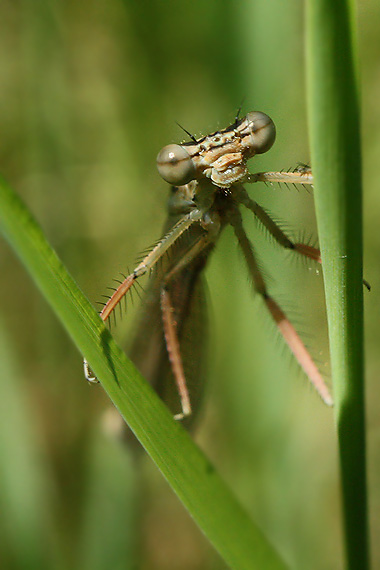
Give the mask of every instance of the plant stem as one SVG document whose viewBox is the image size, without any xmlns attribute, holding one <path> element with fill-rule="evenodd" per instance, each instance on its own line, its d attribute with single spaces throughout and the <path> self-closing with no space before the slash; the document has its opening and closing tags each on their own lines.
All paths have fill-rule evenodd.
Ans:
<svg viewBox="0 0 380 570">
<path fill-rule="evenodd" d="M 0 229 L 17 254 L 69 333 L 81 353 L 85 355 L 103 387 L 119 411 L 199 526 L 230 567 L 239 570 L 252 570 L 265 568 L 284 570 L 286 566 L 277 552 L 241 506 L 217 472 L 181 425 L 173 420 L 170 412 L 115 342 L 103 322 L 79 289 L 49 245 L 40 228 L 25 206 L 6 183 L 0 179 Z"/>
<path fill-rule="evenodd" d="M 337 430 L 338 436 L 347 568 L 364 570 L 369 568 L 367 518 L 364 388 L 362 245 L 362 226 L 360 117 L 356 61 L 355 34 L 352 3 L 344 0 L 309 0 L 307 6 L 307 72 L 312 164 L 315 177 L 315 196 L 318 226 L 324 271 Z"/>
</svg>

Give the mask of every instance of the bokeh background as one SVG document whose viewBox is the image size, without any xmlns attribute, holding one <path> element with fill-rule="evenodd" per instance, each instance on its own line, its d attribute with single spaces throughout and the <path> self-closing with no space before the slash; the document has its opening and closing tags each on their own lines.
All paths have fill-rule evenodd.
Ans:
<svg viewBox="0 0 380 570">
<path fill-rule="evenodd" d="M 251 171 L 285 169 L 309 161 L 304 64 L 304 3 L 298 0 L 215 1 L 45 0 L 3 0 L 0 6 L 0 171 L 27 203 L 70 272 L 94 304 L 119 273 L 132 266 L 139 253 L 159 237 L 165 218 L 167 188 L 156 172 L 155 157 L 162 145 L 183 140 L 177 121 L 197 136 L 231 124 L 243 98 L 243 113 L 258 109 L 271 115 L 277 126 L 277 143 L 269 153 L 251 161 Z M 136 458 L 116 437 L 108 400 L 100 387 L 88 386 L 83 378 L 81 356 L 7 244 L 0 240 L 1 301 L 0 334 L 0 562 L 3 568 L 180 569 L 221 569 L 225 568 L 147 456 Z M 255 299 L 231 230 L 226 229 L 207 269 L 211 330 L 209 370 L 204 409 L 195 437 L 243 503 L 293 569 L 343 569 L 340 506 L 335 431 L 332 413 L 322 405 L 277 335 L 259 299 Z M 378 396 L 380 324 L 379 320 L 380 260 L 378 158 L 380 151 L 380 4 L 374 0 L 359 2 L 359 41 L 363 107 L 365 276 L 372 286 L 371 294 L 365 291 L 369 482 L 373 567 L 380 567 L 380 502 L 379 473 L 380 406 Z M 245 224 L 259 254 L 271 291 L 293 318 L 330 383 L 322 277 L 317 267 L 298 261 L 269 241 L 246 213 Z M 302 189 L 256 186 L 249 191 L 279 219 L 288 221 L 291 235 L 317 238 L 312 195 Z M 127 347 L 137 302 L 114 330 L 121 343 Z"/>
</svg>

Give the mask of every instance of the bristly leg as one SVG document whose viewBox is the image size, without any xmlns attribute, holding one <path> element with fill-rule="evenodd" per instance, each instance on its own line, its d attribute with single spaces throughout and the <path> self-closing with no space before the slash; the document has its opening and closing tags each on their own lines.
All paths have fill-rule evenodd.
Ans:
<svg viewBox="0 0 380 570">
<path fill-rule="evenodd" d="M 188 390 L 181 356 L 180 355 L 180 349 L 177 332 L 177 325 L 175 320 L 174 309 L 171 302 L 169 293 L 166 288 L 161 288 L 161 301 L 162 319 L 166 344 L 169 359 L 177 387 L 181 405 L 182 413 L 176 414 L 173 418 L 180 420 L 192 414 L 190 398 Z"/>
<path fill-rule="evenodd" d="M 173 226 L 162 239 L 159 240 L 155 246 L 144 258 L 131 274 L 126 277 L 106 303 L 100 315 L 105 322 L 124 296 L 130 291 L 137 279 L 151 270 L 161 258 L 176 242 L 183 233 L 194 223 L 198 221 L 202 218 L 202 212 L 194 208 L 190 213 L 181 218 L 178 223 Z"/>
<path fill-rule="evenodd" d="M 175 278 L 199 256 L 202 252 L 210 243 L 210 237 L 207 232 L 198 238 L 187 252 L 182 256 L 162 279 L 160 299 L 165 340 L 170 363 L 174 378 L 177 386 L 182 412 L 175 415 L 173 419 L 180 420 L 191 415 L 192 411 L 191 407 L 191 403 L 184 371 L 177 331 L 177 324 L 175 318 L 175 313 L 170 296 L 170 282 Z"/>
<path fill-rule="evenodd" d="M 313 183 L 313 177 L 312 173 L 310 169 L 296 169 L 293 171 L 261 172 L 259 173 L 249 174 L 243 183 L 254 183 L 258 182 L 277 183 L 299 184 L 312 185 Z"/>
<path fill-rule="evenodd" d="M 333 401 L 329 391 L 318 369 L 297 332 L 281 308 L 269 294 L 267 290 L 266 285 L 256 261 L 252 246 L 244 230 L 240 213 L 236 208 L 229 220 L 234 229 L 236 237 L 244 255 L 253 283 L 255 289 L 262 297 L 272 317 L 288 346 L 323 400 L 328 405 L 332 405 Z"/>
<path fill-rule="evenodd" d="M 320 250 L 305 243 L 296 243 L 289 239 L 288 237 L 263 207 L 261 207 L 258 203 L 251 199 L 243 187 L 240 187 L 239 200 L 246 208 L 250 210 L 269 232 L 276 241 L 283 247 L 294 251 L 304 256 L 321 263 Z M 289 174 L 293 175 L 293 172 Z"/>
<path fill-rule="evenodd" d="M 132 288 L 138 278 L 147 273 L 149 273 L 166 252 L 173 246 L 184 232 L 194 223 L 199 221 L 202 217 L 202 212 L 194 208 L 191 212 L 179 220 L 157 243 L 149 252 L 131 274 L 127 275 L 111 296 L 107 301 L 100 314 L 103 321 L 107 321 L 112 313 L 115 317 L 114 311 L 121 301 Z M 86 379 L 91 383 L 99 382 L 84 358 L 84 369 Z"/>
<path fill-rule="evenodd" d="M 191 141 L 179 145 L 171 144 L 164 147 L 157 156 L 157 166 L 160 174 L 172 187 L 169 208 L 170 219 L 182 217 L 147 253 L 131 274 L 125 277 L 104 306 L 100 316 L 107 321 L 116 307 L 142 275 L 157 270 L 166 255 L 173 254 L 168 264 L 161 266 L 170 268 L 157 273 L 161 281 L 158 288 L 167 350 L 178 389 L 182 410 L 176 417 L 181 419 L 192 412 L 181 358 L 176 319 L 176 288 L 180 285 L 181 271 L 200 257 L 199 271 L 203 269 L 205 258 L 215 243 L 222 228 L 228 223 L 232 225 L 248 266 L 255 290 L 259 293 L 285 341 L 324 401 L 331 406 L 332 398 L 317 367 L 293 326 L 278 303 L 269 295 L 263 274 L 256 261 L 254 251 L 244 231 L 238 205 L 246 206 L 282 247 L 295 252 L 306 258 L 321 262 L 319 249 L 310 244 L 291 240 L 267 211 L 248 196 L 242 184 L 261 182 L 271 185 L 277 184 L 312 186 L 313 178 L 310 168 L 305 164 L 289 171 L 248 174 L 247 161 L 257 155 L 267 152 L 275 142 L 276 132 L 274 123 L 265 113 L 251 112 L 241 119 L 237 115 L 233 124 L 225 129 L 198 139 L 189 133 Z M 186 248 L 178 241 L 194 223 L 199 224 L 201 236 Z M 87 365 L 87 374 L 91 377 L 91 372 Z M 178 247 L 172 248 L 175 243 Z"/>
<path fill-rule="evenodd" d="M 320 250 L 307 244 L 291 242 L 291 241 L 271 218 L 265 210 L 255 202 L 249 198 L 241 184 L 239 189 L 243 190 L 241 202 L 257 216 L 263 224 L 278 242 L 286 248 L 292 249 L 309 258 L 321 263 Z M 265 172 L 249 174 L 244 181 L 246 183 L 254 183 L 261 182 L 272 184 L 276 182 L 280 184 L 287 182 L 296 185 L 300 184 L 306 188 L 313 185 L 313 177 L 311 169 L 307 164 L 300 164 L 297 168 L 292 171 Z M 367 279 L 363 279 L 363 284 L 370 292 L 371 286 Z"/>
</svg>

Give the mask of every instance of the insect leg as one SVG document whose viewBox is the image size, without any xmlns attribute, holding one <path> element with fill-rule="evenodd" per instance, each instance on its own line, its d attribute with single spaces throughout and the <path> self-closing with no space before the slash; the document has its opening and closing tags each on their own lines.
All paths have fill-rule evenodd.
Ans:
<svg viewBox="0 0 380 570">
<path fill-rule="evenodd" d="M 167 350 L 173 374 L 177 387 L 181 405 L 182 412 L 175 415 L 175 419 L 179 420 L 192 414 L 191 403 L 186 381 L 180 350 L 180 345 L 177 332 L 177 323 L 174 309 L 169 290 L 171 280 L 179 275 L 182 270 L 201 254 L 204 249 L 209 246 L 211 241 L 209 235 L 205 234 L 198 239 L 187 252 L 171 269 L 163 279 L 161 287 L 161 305 L 163 326 Z"/>
<path fill-rule="evenodd" d="M 271 172 L 265 172 L 250 174 L 248 176 L 243 182 L 250 183 L 262 182 L 275 183 L 302 184 L 306 184 L 313 185 L 313 176 L 310 168 L 305 167 L 305 168 L 302 167 L 289 172 L 285 171 Z"/>
<path fill-rule="evenodd" d="M 243 253 L 252 279 L 255 290 L 261 295 L 270 313 L 285 341 L 288 345 L 298 362 L 301 366 L 323 400 L 328 405 L 332 405 L 333 401 L 328 389 L 317 367 L 295 329 L 275 300 L 268 293 L 265 282 L 256 261 L 253 249 L 243 227 L 240 213 L 236 208 L 230 217 L 230 221 Z"/>
<path fill-rule="evenodd" d="M 294 251 L 319 263 L 322 263 L 320 251 L 319 249 L 304 243 L 296 243 L 291 241 L 265 210 L 258 203 L 251 199 L 243 187 L 240 186 L 239 202 L 253 212 L 253 213 L 266 228 L 278 243 L 283 247 Z M 370 292 L 371 286 L 366 279 L 363 279 L 363 284 Z M 282 173 L 293 175 L 299 173 Z M 272 175 L 277 173 L 268 173 Z"/>
<path fill-rule="evenodd" d="M 283 231 L 263 208 L 256 202 L 250 198 L 244 189 L 239 197 L 242 204 L 250 210 L 266 228 L 277 242 L 283 247 L 294 251 L 309 258 L 321 263 L 320 250 L 307 244 L 301 243 L 296 243 L 290 240 Z"/>
<path fill-rule="evenodd" d="M 154 267 L 154 266 L 165 253 L 192 224 L 200 220 L 202 216 L 202 211 L 195 209 L 178 221 L 166 234 L 148 254 L 134 270 L 131 274 L 126 277 L 107 302 L 100 315 L 105 322 L 117 305 L 130 289 L 136 280 Z"/>
<path fill-rule="evenodd" d="M 165 253 L 190 226 L 202 218 L 202 211 L 195 209 L 182 218 L 174 225 L 148 254 L 129 276 L 127 276 L 110 297 L 100 313 L 101 318 L 106 321 L 119 303 L 128 292 L 138 278 L 153 268 Z M 95 375 L 89 365 L 86 359 L 84 359 L 84 373 L 87 380 L 91 383 L 97 383 L 98 381 Z"/>
</svg>

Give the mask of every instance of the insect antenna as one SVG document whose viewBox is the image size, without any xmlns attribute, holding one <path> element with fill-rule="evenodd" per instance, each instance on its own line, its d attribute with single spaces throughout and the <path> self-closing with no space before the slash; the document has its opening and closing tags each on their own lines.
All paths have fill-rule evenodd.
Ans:
<svg viewBox="0 0 380 570">
<path fill-rule="evenodd" d="M 240 120 L 240 115 L 242 108 L 244 102 L 246 98 L 246 96 L 245 95 L 242 99 L 236 114 L 234 122 L 231 126 L 234 127 L 236 127 L 238 124 Z"/>
<path fill-rule="evenodd" d="M 181 125 L 176 121 L 176 123 L 180 128 L 182 130 L 189 136 L 194 143 L 196 143 L 198 142 L 195 136 L 193 135 L 188 131 Z"/>
</svg>

